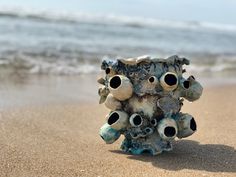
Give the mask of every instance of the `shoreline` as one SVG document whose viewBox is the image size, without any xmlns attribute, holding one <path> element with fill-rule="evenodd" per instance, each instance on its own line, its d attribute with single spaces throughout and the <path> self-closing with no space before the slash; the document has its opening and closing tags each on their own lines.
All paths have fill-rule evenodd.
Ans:
<svg viewBox="0 0 236 177">
<path fill-rule="evenodd" d="M 94 104 L 98 103 L 99 97 L 97 93 L 99 87 L 102 87 L 97 82 L 98 77 L 103 75 L 102 71 L 101 73 L 95 74 L 91 74 L 75 76 L 68 76 L 28 75 L 14 75 L 6 77 L 1 75 L 0 80 L 1 84 L 0 85 L 0 109 L 14 108 L 21 107 L 46 105 L 69 104 Z M 212 77 L 204 78 L 197 75 L 196 79 L 202 83 L 204 90 L 222 88 L 228 87 L 230 88 L 236 86 L 236 79 L 231 79 L 233 78 L 227 80 L 222 77 L 218 77 L 216 78 Z"/>
</svg>

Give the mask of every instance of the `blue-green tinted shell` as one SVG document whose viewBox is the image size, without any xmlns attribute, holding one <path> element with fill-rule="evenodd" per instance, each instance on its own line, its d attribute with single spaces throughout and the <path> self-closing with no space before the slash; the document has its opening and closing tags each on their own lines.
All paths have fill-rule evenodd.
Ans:
<svg viewBox="0 0 236 177">
<path fill-rule="evenodd" d="M 100 129 L 100 133 L 99 133 L 101 137 L 107 144 L 111 144 L 115 142 L 120 136 L 121 135 L 120 132 L 110 127 L 110 125 L 106 123 L 106 124 L 103 125 Z"/>
</svg>

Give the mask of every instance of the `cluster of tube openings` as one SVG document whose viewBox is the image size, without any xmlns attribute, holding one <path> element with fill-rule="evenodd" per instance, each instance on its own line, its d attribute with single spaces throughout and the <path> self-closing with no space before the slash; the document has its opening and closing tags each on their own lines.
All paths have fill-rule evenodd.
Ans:
<svg viewBox="0 0 236 177">
<path fill-rule="evenodd" d="M 158 123 L 157 119 L 152 119 L 149 124 L 142 126 L 146 120 L 139 114 L 135 113 L 130 116 L 125 112 L 121 111 L 112 111 L 107 117 L 107 122 L 100 130 L 100 135 L 107 144 L 110 144 L 116 141 L 120 136 L 120 132 L 126 131 L 130 133 L 131 138 L 136 139 L 147 136 L 151 134 L 156 133 L 164 140 L 171 141 L 176 137 L 180 138 L 184 138 L 189 136 L 193 134 L 197 129 L 196 123 L 194 119 L 191 115 L 187 114 L 179 114 L 174 117 L 176 118 L 167 118 L 161 119 Z M 132 127 L 133 128 L 140 128 L 140 132 L 136 131 L 132 131 Z M 127 131 L 129 128 L 131 131 Z"/>
<path fill-rule="evenodd" d="M 110 67 L 105 68 L 106 75 L 106 79 L 100 79 L 99 83 L 104 84 L 104 95 L 100 94 L 100 95 L 104 100 L 105 105 L 110 111 L 106 118 L 106 123 L 100 128 L 100 136 L 108 145 L 114 142 L 123 134 L 125 137 L 121 147 L 124 151 L 139 154 L 146 150 L 150 151 L 153 155 L 160 153 L 164 150 L 168 151 L 172 149 L 171 142 L 176 138 L 184 138 L 193 134 L 197 129 L 196 123 L 193 117 L 189 114 L 180 112 L 182 102 L 180 98 L 184 98 L 190 101 L 196 101 L 201 95 L 203 89 L 199 82 L 198 83 L 192 75 L 186 79 L 182 77 L 182 74 L 169 71 L 165 72 L 160 75 L 155 74 L 147 76 L 145 81 L 144 79 L 139 80 L 138 76 L 133 76 L 132 72 L 127 78 L 124 74 L 118 74 Z M 162 112 L 161 117 L 158 111 Z M 155 103 L 152 104 L 153 99 Z"/>
</svg>

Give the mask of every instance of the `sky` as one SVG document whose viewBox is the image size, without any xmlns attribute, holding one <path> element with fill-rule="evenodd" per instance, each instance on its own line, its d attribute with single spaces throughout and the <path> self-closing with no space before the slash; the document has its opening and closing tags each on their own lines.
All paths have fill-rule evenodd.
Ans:
<svg viewBox="0 0 236 177">
<path fill-rule="evenodd" d="M 96 14 L 103 14 L 128 16 L 154 18 L 162 19 L 166 20 L 185 21 L 200 21 L 216 23 L 232 24 L 236 25 L 236 0 L 0 0 L 0 10 L 8 8 L 21 8 L 45 10 L 52 10 L 58 12 L 63 11 L 77 13 L 75 12 L 80 12 Z"/>
</svg>

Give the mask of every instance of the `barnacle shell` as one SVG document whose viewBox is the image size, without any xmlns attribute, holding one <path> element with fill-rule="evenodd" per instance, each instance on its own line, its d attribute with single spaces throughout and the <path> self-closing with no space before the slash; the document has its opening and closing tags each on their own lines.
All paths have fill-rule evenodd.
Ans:
<svg viewBox="0 0 236 177">
<path fill-rule="evenodd" d="M 185 98 L 189 101 L 194 101 L 198 99 L 199 99 L 202 94 L 203 88 L 200 83 L 195 80 L 192 78 L 188 79 L 190 80 L 190 86 L 187 90 L 183 96 Z"/>
<path fill-rule="evenodd" d="M 104 87 L 100 88 L 99 87 L 98 93 L 100 97 L 99 104 L 100 104 L 104 103 L 106 99 L 108 94 L 109 94 L 109 92 L 108 88 Z"/>
<path fill-rule="evenodd" d="M 177 129 L 177 125 L 174 119 L 170 118 L 164 118 L 164 119 L 160 121 L 158 126 L 157 129 L 157 130 L 160 135 L 162 139 L 167 140 L 173 140 L 176 136 L 178 131 Z"/>
<path fill-rule="evenodd" d="M 115 75 L 109 79 L 109 85 L 108 87 L 112 95 L 118 100 L 123 101 L 131 97 L 133 93 L 133 88 L 132 84 L 128 78 L 124 76 L 120 75 Z"/>
<path fill-rule="evenodd" d="M 178 88 L 174 94 L 175 94 L 175 97 L 183 97 L 189 101 L 194 101 L 198 99 L 199 99 L 202 94 L 203 88 L 199 82 L 195 80 L 195 78 L 191 76 L 187 79 L 182 79 Z"/>
<path fill-rule="evenodd" d="M 176 74 L 176 73 L 171 72 L 167 72 L 165 73 L 164 73 L 160 79 L 160 83 L 164 90 L 167 91 L 172 91 L 177 88 L 178 82 L 178 78 Z"/>
<path fill-rule="evenodd" d="M 112 94 L 109 94 L 106 98 L 105 102 L 105 106 L 109 109 L 113 111 L 121 109 L 122 105 L 121 104 L 119 100 L 118 102 L 118 100 L 114 98 Z"/>
<path fill-rule="evenodd" d="M 107 67 L 105 70 L 106 75 L 110 77 L 115 75 L 116 73 L 112 67 Z"/>
<path fill-rule="evenodd" d="M 105 79 L 104 78 L 100 78 L 96 81 L 100 84 L 105 85 Z"/>
<path fill-rule="evenodd" d="M 120 136 L 120 132 L 114 129 L 109 125 L 107 123 L 105 124 L 100 128 L 100 132 L 99 133 L 101 137 L 107 144 L 111 144 L 117 140 Z"/>
<path fill-rule="evenodd" d="M 108 125 L 112 126 L 110 127 L 116 130 L 120 130 L 126 128 L 126 127 L 128 124 L 128 114 L 126 112 L 122 111 L 114 111 L 112 112 L 108 115 L 107 120 Z"/>
<path fill-rule="evenodd" d="M 157 80 L 156 76 L 150 76 L 148 80 L 148 82 L 150 85 L 154 85 L 155 86 L 158 82 L 158 78 Z"/>
<path fill-rule="evenodd" d="M 191 115 L 187 114 L 180 114 L 176 121 L 178 126 L 178 131 L 179 129 L 177 136 L 179 138 L 183 138 L 187 137 L 191 135 L 192 135 L 195 131 L 196 133 L 197 127 L 196 123 L 194 119 Z"/>
<path fill-rule="evenodd" d="M 143 122 L 143 118 L 138 114 L 134 113 L 134 115 L 133 113 L 129 119 L 129 123 L 130 121 L 131 126 L 136 127 L 140 127 L 141 126 Z"/>
</svg>

